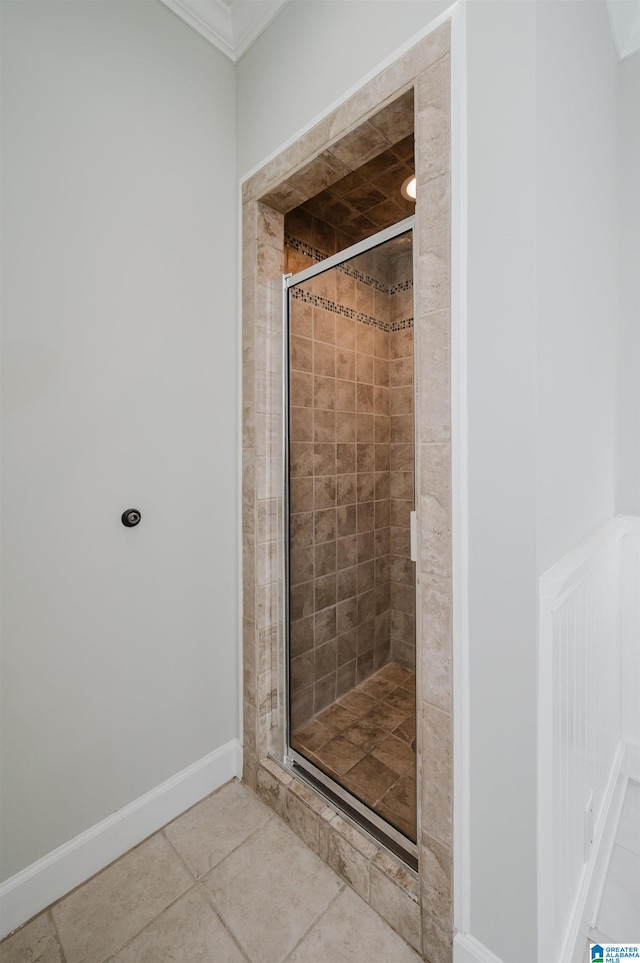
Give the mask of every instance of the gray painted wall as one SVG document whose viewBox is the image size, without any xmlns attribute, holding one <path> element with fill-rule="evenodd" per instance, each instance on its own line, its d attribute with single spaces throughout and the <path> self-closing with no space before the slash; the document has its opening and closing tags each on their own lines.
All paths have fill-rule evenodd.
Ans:
<svg viewBox="0 0 640 963">
<path fill-rule="evenodd" d="M 638 175 L 640 168 L 640 52 L 636 52 L 619 64 L 619 102 L 618 129 L 620 241 L 620 319 L 618 353 L 617 494 L 616 510 L 624 514 L 640 514 L 640 365 L 640 179 Z"/>
<path fill-rule="evenodd" d="M 236 400 L 235 215 L 233 67 L 229 61 L 159 3 L 2 2 L 3 454 L 2 878 L 8 877 L 237 735 Z M 144 514 L 139 528 L 124 530 L 119 515 L 133 505 Z"/>
</svg>

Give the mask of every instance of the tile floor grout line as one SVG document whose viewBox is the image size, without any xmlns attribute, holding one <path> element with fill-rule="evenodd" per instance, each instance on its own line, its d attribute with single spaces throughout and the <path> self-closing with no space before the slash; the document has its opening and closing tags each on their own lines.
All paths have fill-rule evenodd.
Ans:
<svg viewBox="0 0 640 963">
<path fill-rule="evenodd" d="M 223 928 L 239 951 L 247 963 L 253 963 L 253 962 L 231 929 L 217 907 L 213 898 L 199 880 L 197 884 L 200 891 L 207 903 L 211 908 L 217 918 L 220 922 Z"/>
<path fill-rule="evenodd" d="M 112 963 L 122 951 L 126 949 L 141 935 L 156 922 L 171 908 L 181 899 L 198 887 L 198 880 L 194 879 L 191 885 L 167 905 L 124 943 L 119 947 L 108 957 L 97 963 Z"/>
<path fill-rule="evenodd" d="M 143 927 L 134 934 L 112 954 L 100 963 L 108 963 L 112 960 L 125 949 L 147 929 L 157 921 L 162 915 L 196 887 L 198 880 L 172 842 L 166 835 L 165 830 L 174 820 L 173 820 L 157 830 L 154 836 L 162 836 L 169 845 L 174 854 L 187 872 L 192 882 L 184 891 L 179 894 L 158 913 L 146 922 Z M 179 815 L 176 819 L 182 818 Z M 209 797 L 204 797 L 202 801 Z"/>
<path fill-rule="evenodd" d="M 253 839 L 265 830 L 269 824 L 275 820 L 276 818 L 281 820 L 277 813 L 271 814 L 270 810 L 266 809 L 270 817 L 260 826 L 258 826 L 236 846 L 228 853 L 214 866 L 213 866 L 197 880 L 201 882 L 206 876 L 210 876 L 212 872 L 224 863 L 231 856 L 239 850 L 241 846 Z M 258 795 L 256 797 L 248 786 L 245 786 L 248 792 L 252 793 L 261 805 L 267 808 Z"/>
<path fill-rule="evenodd" d="M 260 963 L 259 959 L 255 961 L 242 946 L 230 926 L 224 918 L 212 894 L 201 885 L 204 879 L 204 875 L 198 882 L 205 896 L 223 925 L 240 949 L 244 957 L 251 963 Z M 280 963 L 284 963 L 294 951 L 307 934 L 320 920 L 328 910 L 330 906 L 346 887 L 346 883 L 342 881 L 331 867 L 327 867 L 335 878 L 339 886 L 338 891 L 325 908 L 312 922 L 289 953 L 281 959 Z M 236 852 L 244 845 L 252 840 L 272 822 L 278 825 L 283 825 L 282 819 L 275 813 L 262 826 L 258 828 L 233 851 Z M 292 833 L 296 840 L 317 857 L 317 853 L 285 824 L 284 826 Z M 225 860 L 221 860 L 218 864 L 205 875 L 210 876 Z"/>
<path fill-rule="evenodd" d="M 199 885 L 203 879 L 224 862 L 226 858 L 255 836 L 260 830 L 265 828 L 268 823 L 273 817 L 270 816 L 268 820 L 261 826 L 257 828 L 237 846 L 204 874 L 198 878 L 190 869 L 181 855 L 177 850 L 175 846 L 165 833 L 165 828 L 182 817 L 179 817 L 167 824 L 159 830 L 153 835 L 162 835 L 168 843 L 180 861 L 186 868 L 192 880 L 191 885 L 181 893 L 133 935 L 112 954 L 98 963 L 108 963 L 112 960 L 124 949 L 128 946 L 150 926 L 155 922 L 171 907 L 180 899 L 193 889 L 196 888 L 206 896 L 206 891 L 203 887 Z M 215 907 L 212 908 L 226 930 L 227 928 Z M 206 796 L 202 801 L 210 797 Z M 212 903 L 209 899 L 207 903 Z"/>
<path fill-rule="evenodd" d="M 68 963 L 66 953 L 64 950 L 59 932 L 51 911 L 51 907 L 47 907 L 40 915 L 48 915 L 51 922 L 55 937 L 63 963 Z"/>
<path fill-rule="evenodd" d="M 101 875 L 126 856 L 137 849 L 143 844 L 158 836 L 162 836 L 169 845 L 171 849 L 185 867 L 192 882 L 181 892 L 149 920 L 138 930 L 112 953 L 108 956 L 100 959 L 95 963 L 108 963 L 113 959 L 166 911 L 194 887 L 197 882 L 192 873 L 186 865 L 180 854 L 176 853 L 175 848 L 171 845 L 171 841 L 165 836 L 164 829 L 171 823 L 167 823 L 140 843 L 128 850 L 115 860 L 88 880 L 76 887 L 72 892 L 78 890 Z M 47 909 L 50 913 L 51 908 L 64 900 L 66 895 Z M 52 912 L 51 917 L 58 936 L 59 935 Z M 63 952 L 64 963 L 69 963 L 66 953 Z M 61 946 L 62 942 L 59 937 Z"/>
<path fill-rule="evenodd" d="M 196 883 L 198 883 L 224 862 L 230 856 L 246 842 L 250 840 L 274 818 L 271 812 L 257 795 L 247 786 L 239 780 L 237 780 L 239 785 L 243 786 L 260 804 L 266 811 L 268 817 L 264 823 L 251 831 L 251 833 L 242 840 L 231 850 L 222 857 L 214 866 L 210 866 L 205 872 L 198 876 L 190 869 L 179 852 L 176 846 L 166 834 L 164 830 L 182 817 L 180 816 L 173 820 L 160 830 L 168 842 L 184 864 Z M 238 777 L 234 777 L 227 785 L 234 781 Z M 208 796 L 203 798 L 202 802 L 209 797 Z"/>
<path fill-rule="evenodd" d="M 194 873 L 188 867 L 181 855 L 171 841 L 166 835 L 164 831 L 167 826 L 181 818 L 180 816 L 168 823 L 154 834 L 163 836 L 169 844 L 187 870 L 192 880 L 192 884 L 181 893 L 150 920 L 128 940 L 123 944 L 110 956 L 98 962 L 101 963 L 108 963 L 112 960 L 124 949 L 128 946 L 172 906 L 180 899 L 196 887 L 206 896 L 206 891 L 203 887 L 199 885 L 203 879 L 224 862 L 228 856 L 235 852 L 243 845 L 251 839 L 274 818 L 270 816 L 262 826 L 258 827 L 247 837 L 242 841 L 229 853 L 200 877 L 196 877 Z M 212 908 L 226 930 L 228 929 L 218 911 L 212 905 Z M 206 796 L 201 802 L 210 797 Z M 208 900 L 209 905 L 212 902 Z"/>
<path fill-rule="evenodd" d="M 340 887 L 337 893 L 331 899 L 325 908 L 320 914 L 309 926 L 303 933 L 289 953 L 281 959 L 280 963 L 286 963 L 296 951 L 300 945 L 313 929 L 317 926 L 327 913 L 331 907 L 344 891 L 347 887 L 346 883 L 340 880 L 333 870 L 332 871 L 340 883 Z"/>
<path fill-rule="evenodd" d="M 256 837 L 260 833 L 266 829 L 269 824 L 276 818 L 281 818 L 274 814 L 272 815 L 268 809 L 269 817 L 264 823 L 257 827 L 237 845 L 213 866 L 208 869 L 206 873 L 196 879 L 196 882 L 201 882 L 215 870 L 219 868 L 227 859 L 240 849 L 243 845 Z M 257 801 L 266 808 L 265 804 L 256 795 L 252 793 Z M 252 792 L 246 785 L 247 791 Z"/>
<path fill-rule="evenodd" d="M 108 956 L 95 961 L 91 961 L 91 963 L 109 963 L 114 959 L 147 929 L 154 923 L 169 909 L 196 886 L 195 879 L 190 885 L 173 899 L 149 920 L 145 924 L 123 943 L 119 946 Z M 80 962 L 85 963 L 85 961 Z"/>
<path fill-rule="evenodd" d="M 392 771 L 396 772 L 397 777 L 396 779 L 382 795 L 376 800 L 375 805 L 377 806 L 381 802 L 385 795 L 393 789 L 402 779 L 406 777 L 409 772 L 413 769 L 413 766 L 408 766 L 407 769 L 400 773 L 394 770 Z"/>
<path fill-rule="evenodd" d="M 168 844 L 188 873 L 191 878 L 197 883 L 198 878 L 188 865 L 182 855 L 172 841 L 167 835 L 165 831 L 169 824 L 168 824 L 157 832 L 162 835 Z"/>
</svg>

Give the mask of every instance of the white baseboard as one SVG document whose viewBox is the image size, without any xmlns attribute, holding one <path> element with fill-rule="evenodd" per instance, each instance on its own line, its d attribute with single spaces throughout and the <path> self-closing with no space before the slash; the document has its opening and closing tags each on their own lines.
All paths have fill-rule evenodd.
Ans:
<svg viewBox="0 0 640 963">
<path fill-rule="evenodd" d="M 457 933 L 454 939 L 453 946 L 453 963 L 502 963 L 502 960 L 483 944 L 474 937 L 468 934 Z"/>
<path fill-rule="evenodd" d="M 86 880 L 199 801 L 242 772 L 242 749 L 238 740 L 234 739 L 186 768 L 161 784 L 24 869 L 0 885 L 0 939 L 15 929 Z"/>
<path fill-rule="evenodd" d="M 585 868 L 559 959 L 565 963 L 581 963 L 584 957 L 584 950 L 590 928 L 594 925 L 601 900 L 627 786 L 626 765 L 626 744 L 621 740 L 611 769 L 602 808 L 602 814 L 594 833 L 592 855 Z"/>
</svg>

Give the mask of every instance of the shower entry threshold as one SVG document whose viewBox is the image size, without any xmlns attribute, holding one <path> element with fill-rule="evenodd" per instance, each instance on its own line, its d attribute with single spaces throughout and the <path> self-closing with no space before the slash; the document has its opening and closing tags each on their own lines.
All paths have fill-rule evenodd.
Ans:
<svg viewBox="0 0 640 963">
<path fill-rule="evenodd" d="M 417 869 L 415 838 L 416 812 L 416 770 L 414 749 L 415 717 L 413 706 L 415 677 L 411 671 L 389 663 L 324 711 L 291 734 L 291 745 L 285 763 L 290 771 L 317 790 L 337 808 L 413 869 Z"/>
<path fill-rule="evenodd" d="M 361 805 L 357 799 L 344 791 L 340 786 L 293 751 L 285 761 L 285 767 L 290 773 L 312 789 L 316 791 L 338 811 L 357 826 L 363 830 L 378 843 L 406 864 L 408 868 L 417 873 L 418 869 L 417 847 L 405 838 L 398 835 L 388 823 L 377 818 L 371 810 Z"/>
</svg>

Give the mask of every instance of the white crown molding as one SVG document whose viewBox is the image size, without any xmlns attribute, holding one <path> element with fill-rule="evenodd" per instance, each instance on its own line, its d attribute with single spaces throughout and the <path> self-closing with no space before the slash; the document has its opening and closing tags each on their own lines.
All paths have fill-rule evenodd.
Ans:
<svg viewBox="0 0 640 963">
<path fill-rule="evenodd" d="M 215 46 L 235 63 L 249 48 L 288 0 L 160 0 L 163 4 Z M 640 0 L 606 0 L 611 29 L 619 59 L 623 59 L 640 50 Z"/>
<path fill-rule="evenodd" d="M 231 0 L 231 10 L 235 55 L 236 62 L 241 57 L 289 0 L 264 0 L 258 3 L 253 0 Z"/>
<path fill-rule="evenodd" d="M 254 42 L 288 0 L 160 0 L 163 4 L 235 63 Z"/>
<path fill-rule="evenodd" d="M 621 60 L 640 50 L 640 0 L 607 0 L 607 8 L 612 32 L 619 59 Z"/>
<path fill-rule="evenodd" d="M 160 0 L 170 10 L 228 57 L 235 62 L 231 17 L 228 7 L 220 0 L 202 0 L 198 3 L 194 0 Z"/>
</svg>

